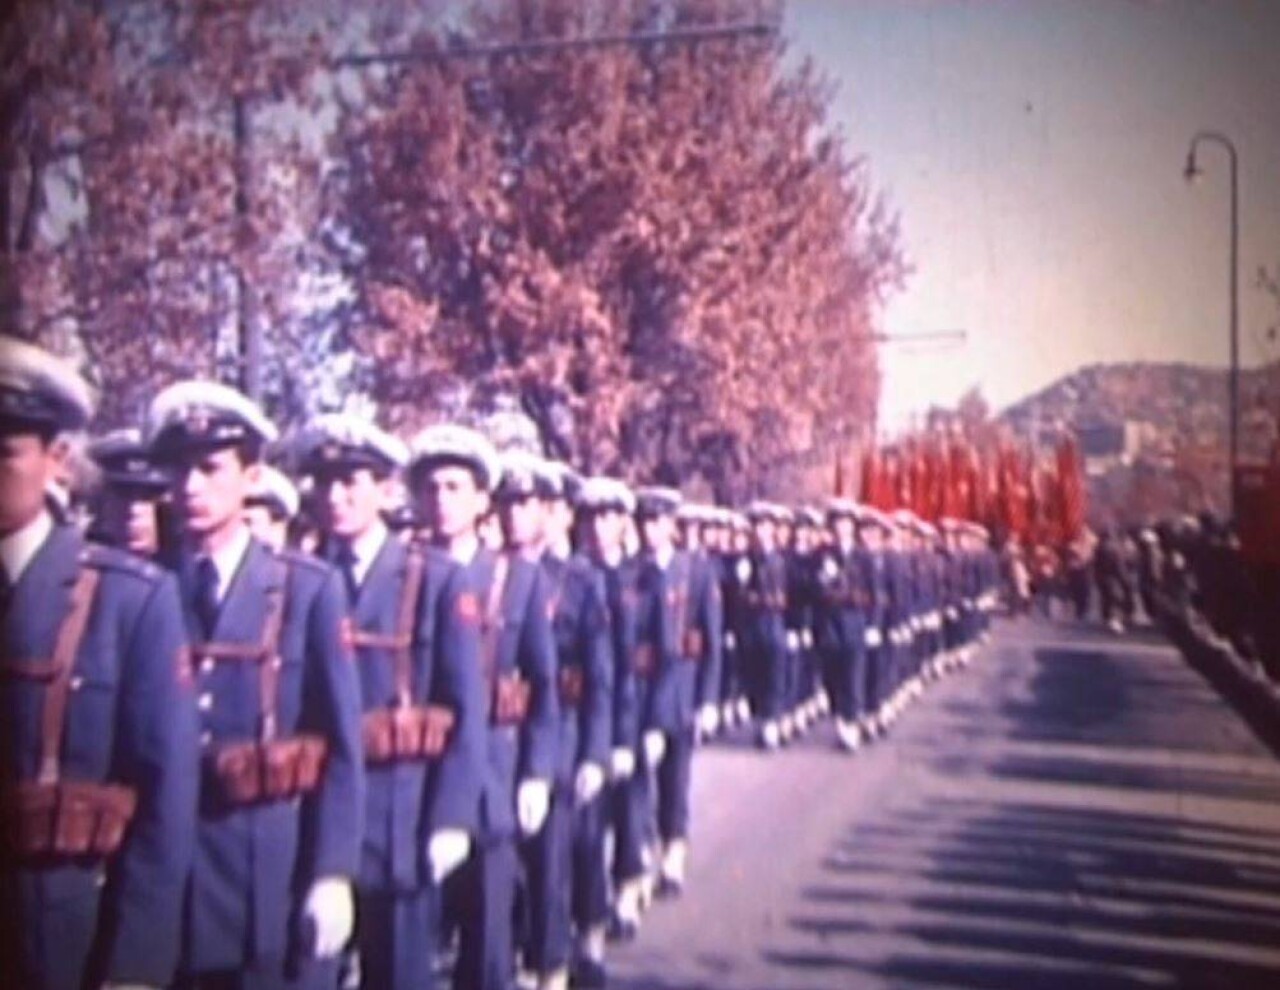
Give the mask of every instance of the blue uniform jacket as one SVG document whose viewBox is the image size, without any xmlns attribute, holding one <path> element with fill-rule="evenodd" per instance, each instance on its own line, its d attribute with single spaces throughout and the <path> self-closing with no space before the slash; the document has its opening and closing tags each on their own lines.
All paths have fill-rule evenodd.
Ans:
<svg viewBox="0 0 1280 990">
<path fill-rule="evenodd" d="M 570 706 L 561 698 L 559 752 L 556 777 L 561 784 L 569 784 L 578 764 L 591 762 L 607 768 L 612 744 L 613 660 L 609 644 L 609 621 L 604 602 L 603 581 L 586 560 L 576 557 L 564 560 L 545 553 L 541 560 L 549 590 L 552 626 L 561 678 L 565 669 L 582 671 L 584 690 L 580 704 Z"/>
<path fill-rule="evenodd" d="M 99 571 L 99 584 L 73 669 L 61 758 L 61 779 L 124 784 L 135 788 L 138 804 L 123 846 L 109 864 L 80 860 L 52 863 L 42 868 L 0 865 L 4 909 L 9 920 L 20 920 L 27 953 L 3 964 L 6 979 L 18 980 L 23 969 L 35 975 L 30 987 L 67 961 L 42 958 L 40 952 L 81 953 L 88 945 L 49 940 L 45 926 L 77 902 L 99 907 L 97 962 L 92 980 L 163 985 L 170 981 L 178 957 L 182 892 L 190 862 L 196 807 L 196 723 L 190 670 L 178 596 L 170 574 L 123 552 L 87 544 L 73 528 L 57 525 L 16 583 L 0 636 L 4 662 L 50 660 L 82 563 Z M 35 779 L 42 735 L 40 725 L 46 682 L 5 675 L 0 681 L 0 768 L 5 778 Z"/>
<path fill-rule="evenodd" d="M 676 551 L 666 570 L 660 567 L 652 557 L 646 556 L 641 565 L 638 590 L 641 600 L 641 619 L 637 642 L 651 646 L 658 657 L 653 714 L 654 726 L 672 734 L 691 727 L 697 706 L 717 702 L 722 653 L 722 631 L 723 613 L 718 580 L 706 555 Z"/>
<path fill-rule="evenodd" d="M 612 747 L 633 749 L 638 746 L 642 733 L 653 727 L 652 700 L 653 677 L 640 677 L 635 668 L 635 660 L 639 617 L 638 562 L 633 558 L 626 558 L 613 567 L 597 560 L 594 565 L 603 585 L 609 625 L 609 643 L 613 673 L 612 714 Z"/>
<path fill-rule="evenodd" d="M 446 752 L 436 761 L 401 761 L 368 767 L 364 837 L 359 878 L 365 888 L 409 891 L 428 884 L 430 870 L 424 853 L 431 832 L 443 828 L 462 829 L 474 835 L 478 827 L 478 812 L 488 712 L 479 663 L 480 613 L 475 595 L 464 590 L 461 569 L 437 547 L 415 547 L 425 563 L 416 607 L 411 651 L 413 704 L 442 704 L 454 713 L 456 720 Z M 396 634 L 410 548 L 389 534 L 370 565 L 351 609 L 352 620 L 358 631 L 387 636 Z M 363 711 L 390 708 L 396 697 L 395 654 L 389 647 L 360 645 L 356 650 Z"/>
<path fill-rule="evenodd" d="M 253 539 L 226 593 L 211 640 L 218 643 L 251 644 L 261 642 L 270 592 L 283 587 L 286 601 L 279 647 L 281 663 L 277 712 L 279 734 L 316 733 L 328 740 L 328 754 L 319 788 L 305 799 L 269 802 L 225 812 L 206 799 L 202 807 L 186 912 L 186 968 L 194 972 L 241 967 L 248 959 L 281 960 L 289 950 L 291 915 L 315 878 L 335 876 L 356 877 L 366 794 L 361 742 L 359 685 L 346 629 L 346 595 L 339 574 L 317 559 L 289 552 L 280 555 Z M 197 697 L 203 745 L 256 740 L 261 709 L 258 664 L 244 661 L 218 662 L 203 660 L 197 667 Z M 179 563 L 193 643 L 202 636 L 192 603 L 194 592 L 190 560 Z"/>
<path fill-rule="evenodd" d="M 515 793 L 518 780 L 533 778 L 552 781 L 558 756 L 558 709 L 555 648 L 552 636 L 547 585 L 543 571 L 538 565 L 514 555 L 507 555 L 509 566 L 495 629 L 486 630 L 490 595 L 498 553 L 482 548 L 464 568 L 465 589 L 476 596 L 481 615 L 482 636 L 493 636 L 493 654 L 490 659 L 482 637 L 480 669 L 492 661 L 494 674 L 518 673 L 530 685 L 531 701 L 527 719 L 521 727 L 490 725 L 487 734 L 487 754 L 480 792 L 479 825 L 481 836 L 497 837 L 515 834 Z"/>
</svg>

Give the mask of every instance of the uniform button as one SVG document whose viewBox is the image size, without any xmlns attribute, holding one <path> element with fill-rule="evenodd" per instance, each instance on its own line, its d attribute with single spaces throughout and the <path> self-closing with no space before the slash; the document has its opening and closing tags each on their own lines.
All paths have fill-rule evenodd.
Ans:
<svg viewBox="0 0 1280 990">
<path fill-rule="evenodd" d="M 200 710 L 206 712 L 211 710 L 213 705 L 213 697 L 211 693 L 206 692 L 199 695 L 197 703 Z"/>
<path fill-rule="evenodd" d="M 73 691 L 77 691 L 81 689 L 83 685 L 83 678 L 79 676 L 73 676 L 69 682 L 69 688 Z"/>
</svg>

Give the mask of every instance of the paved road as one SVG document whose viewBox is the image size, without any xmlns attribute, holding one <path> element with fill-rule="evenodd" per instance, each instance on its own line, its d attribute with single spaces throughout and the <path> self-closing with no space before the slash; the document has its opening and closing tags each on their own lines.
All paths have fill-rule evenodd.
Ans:
<svg viewBox="0 0 1280 990">
<path fill-rule="evenodd" d="M 638 990 L 800 990 L 898 987 L 1006 990 L 1167 987 L 1280 988 L 1280 764 L 1170 647 L 1153 637 L 1119 640 L 1073 627 L 1023 620 L 1005 624 L 973 666 L 935 686 L 903 717 L 890 739 L 852 758 L 833 751 L 830 730 L 769 758 L 734 740 L 708 748 L 696 763 L 694 839 L 688 893 L 649 912 L 638 941 L 611 953 L 612 986 Z"/>
</svg>

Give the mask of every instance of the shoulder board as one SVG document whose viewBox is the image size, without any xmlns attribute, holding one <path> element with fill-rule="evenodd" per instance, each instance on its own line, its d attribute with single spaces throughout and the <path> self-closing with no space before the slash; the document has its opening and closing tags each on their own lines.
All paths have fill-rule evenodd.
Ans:
<svg viewBox="0 0 1280 990">
<path fill-rule="evenodd" d="M 86 543 L 82 549 L 81 560 L 84 565 L 102 571 L 127 574 L 138 579 L 150 582 L 158 581 L 166 572 L 157 564 L 124 550 L 97 543 Z"/>
</svg>

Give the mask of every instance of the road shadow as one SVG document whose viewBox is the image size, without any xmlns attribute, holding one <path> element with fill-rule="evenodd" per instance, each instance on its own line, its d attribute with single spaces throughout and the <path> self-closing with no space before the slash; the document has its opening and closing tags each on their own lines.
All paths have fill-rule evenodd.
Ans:
<svg viewBox="0 0 1280 990">
<path fill-rule="evenodd" d="M 922 791 L 850 826 L 822 863 L 819 880 L 806 886 L 785 938 L 762 948 L 762 959 L 781 974 L 779 986 L 807 980 L 828 987 L 890 986 L 991 990 L 1180 988 L 1280 988 L 1280 817 L 1280 773 L 1272 773 L 1226 706 L 1171 655 L 1137 656 L 1091 643 L 1079 649 L 1040 649 L 1021 654 L 1032 663 L 998 700 L 953 696 L 941 699 L 939 721 L 911 741 L 912 754 L 934 774 L 973 781 L 973 797 Z M 969 753 L 956 744 L 982 719 L 984 746 Z M 1187 759 L 1134 760 L 1133 750 L 1178 753 Z M 1183 812 L 1188 800 L 1200 809 L 1194 819 Z"/>
</svg>

